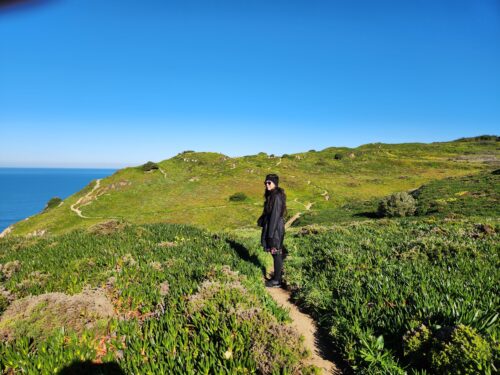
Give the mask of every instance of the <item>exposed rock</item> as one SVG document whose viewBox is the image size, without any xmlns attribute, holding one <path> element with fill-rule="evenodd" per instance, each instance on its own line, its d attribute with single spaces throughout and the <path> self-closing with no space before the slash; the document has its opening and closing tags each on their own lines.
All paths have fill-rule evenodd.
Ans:
<svg viewBox="0 0 500 375">
<path fill-rule="evenodd" d="M 34 231 L 27 234 L 26 236 L 29 237 L 39 237 L 45 235 L 47 233 L 47 229 L 41 229 L 37 230 L 34 230 Z"/>
<path fill-rule="evenodd" d="M 6 236 L 12 231 L 13 227 L 13 225 L 11 225 L 9 226 L 3 230 L 0 234 L 0 238 L 2 238 Z M 26 217 L 25 221 L 27 219 Z"/>
</svg>

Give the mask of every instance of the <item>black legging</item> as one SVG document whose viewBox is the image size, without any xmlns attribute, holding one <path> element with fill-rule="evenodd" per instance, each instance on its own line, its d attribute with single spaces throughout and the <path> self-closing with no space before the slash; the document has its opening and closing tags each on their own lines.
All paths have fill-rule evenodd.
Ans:
<svg viewBox="0 0 500 375">
<path fill-rule="evenodd" d="M 274 263 L 274 275 L 273 280 L 281 282 L 283 262 L 283 254 L 275 253 L 277 254 L 272 254 Z"/>
</svg>

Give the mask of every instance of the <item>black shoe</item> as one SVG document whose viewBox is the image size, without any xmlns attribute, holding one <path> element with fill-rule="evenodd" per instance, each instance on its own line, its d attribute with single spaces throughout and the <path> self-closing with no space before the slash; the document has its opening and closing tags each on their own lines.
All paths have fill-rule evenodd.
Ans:
<svg viewBox="0 0 500 375">
<path fill-rule="evenodd" d="M 270 280 L 266 281 L 266 287 L 273 287 L 280 288 L 282 286 L 280 282 L 275 280 Z"/>
</svg>

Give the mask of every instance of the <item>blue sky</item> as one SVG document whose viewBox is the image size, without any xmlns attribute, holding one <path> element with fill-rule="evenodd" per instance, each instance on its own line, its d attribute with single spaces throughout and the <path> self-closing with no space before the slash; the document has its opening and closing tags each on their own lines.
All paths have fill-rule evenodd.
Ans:
<svg viewBox="0 0 500 375">
<path fill-rule="evenodd" d="M 211 151 L 237 156 L 266 152 L 276 154 L 297 152 L 334 146 L 355 146 L 371 142 L 393 143 L 446 141 L 465 136 L 500 133 L 500 2 L 496 0 L 446 1 L 355 1 L 273 1 L 159 1 L 47 0 L 38 5 L 0 8 L 0 166 L 42 166 L 119 167 L 166 159 L 184 150 Z"/>
</svg>

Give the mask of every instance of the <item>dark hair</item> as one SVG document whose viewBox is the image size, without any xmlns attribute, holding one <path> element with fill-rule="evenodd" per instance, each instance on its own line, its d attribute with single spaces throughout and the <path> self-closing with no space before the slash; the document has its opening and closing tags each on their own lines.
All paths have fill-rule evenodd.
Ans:
<svg viewBox="0 0 500 375">
<path fill-rule="evenodd" d="M 286 203 L 286 194 L 284 189 L 278 186 L 275 187 L 275 188 L 271 190 L 265 189 L 264 198 L 265 198 L 264 207 L 264 213 L 270 213 L 272 209 L 275 199 L 278 194 L 281 196 L 283 203 L 282 211 L 279 215 L 285 217 L 288 213 Z"/>
</svg>

